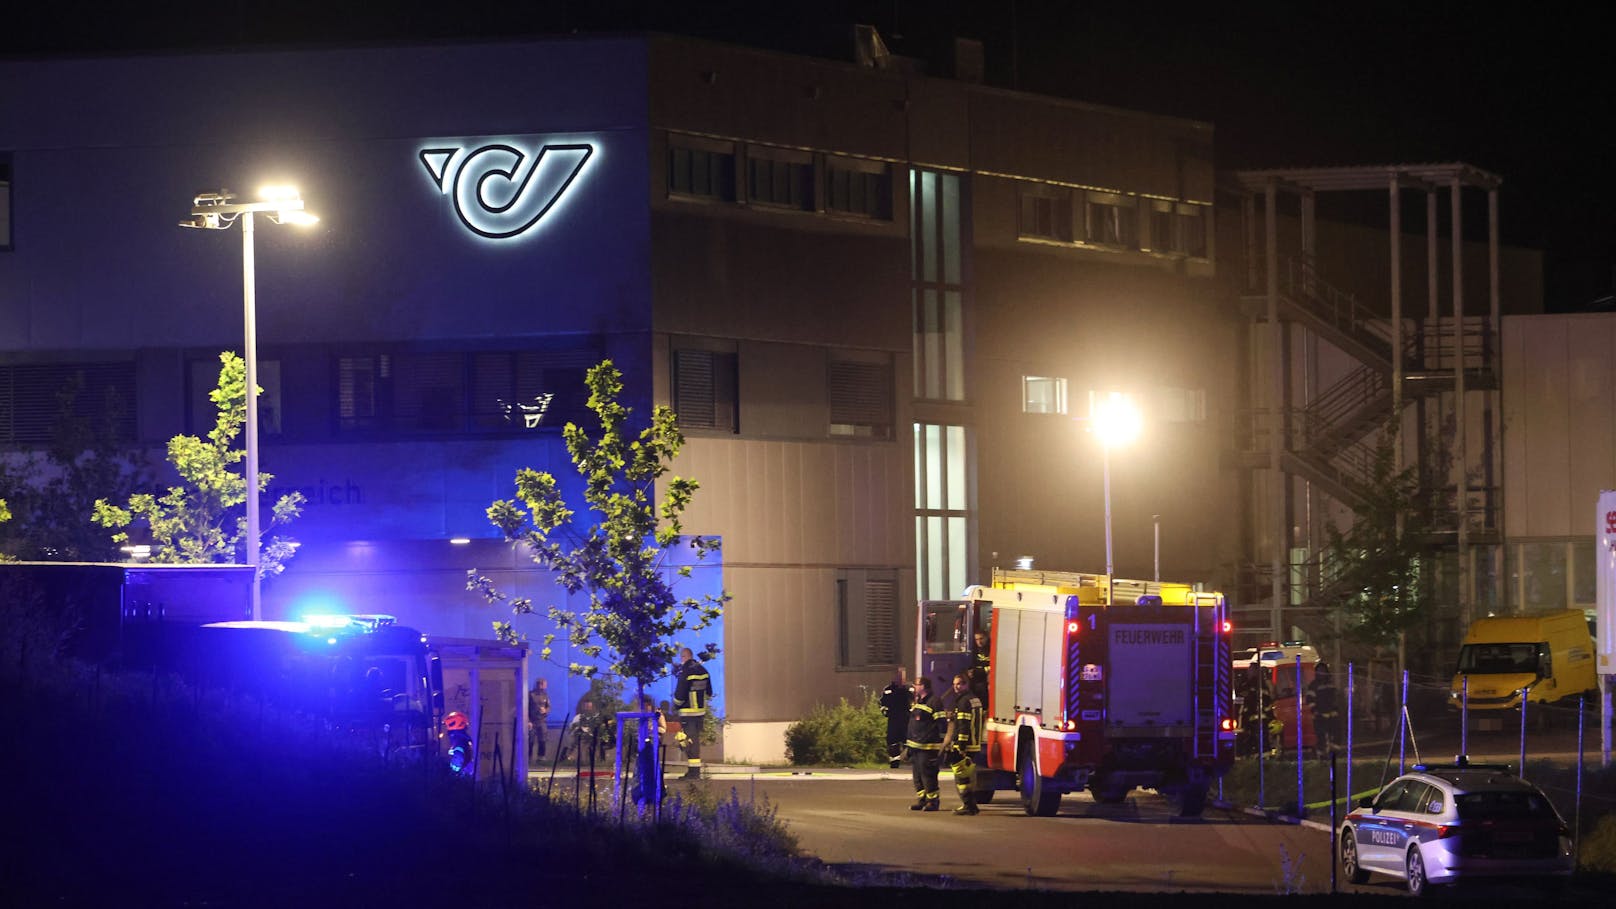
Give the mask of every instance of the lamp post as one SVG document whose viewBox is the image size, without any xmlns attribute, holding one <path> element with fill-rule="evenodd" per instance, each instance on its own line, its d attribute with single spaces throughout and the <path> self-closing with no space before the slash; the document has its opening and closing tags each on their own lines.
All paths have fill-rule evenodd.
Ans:
<svg viewBox="0 0 1616 909">
<path fill-rule="evenodd" d="M 1098 435 L 1102 449 L 1107 590 L 1107 606 L 1113 605 L 1114 574 L 1110 468 L 1110 451 L 1115 446 L 1125 445 L 1137 436 L 1140 430 L 1140 415 L 1129 399 L 1119 392 L 1112 392 L 1093 404 L 1090 420 L 1091 429 Z"/>
<path fill-rule="evenodd" d="M 254 215 L 262 212 L 274 223 L 308 225 L 319 221 L 316 216 L 306 211 L 297 189 L 290 187 L 270 187 L 261 190 L 258 202 L 235 202 L 236 195 L 227 190 L 199 194 L 194 198 L 190 219 L 180 222 L 180 227 L 219 230 L 227 229 L 239 220 L 242 226 L 243 252 L 244 349 L 246 409 L 245 420 L 245 483 L 247 528 L 246 535 L 246 562 L 253 569 L 251 587 L 251 618 L 261 620 L 261 558 L 258 467 L 259 459 L 259 437 L 255 304 Z"/>
</svg>

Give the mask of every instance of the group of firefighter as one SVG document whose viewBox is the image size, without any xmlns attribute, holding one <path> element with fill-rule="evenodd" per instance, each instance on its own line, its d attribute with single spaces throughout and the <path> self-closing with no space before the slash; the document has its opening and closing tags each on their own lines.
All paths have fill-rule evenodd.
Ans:
<svg viewBox="0 0 1616 909">
<path fill-rule="evenodd" d="M 933 681 L 922 674 L 910 685 L 901 666 L 881 696 L 880 706 L 887 719 L 887 744 L 890 767 L 897 768 L 906 758 L 911 765 L 916 798 L 911 811 L 940 811 L 940 768 L 945 762 L 950 768 L 961 803 L 952 813 L 959 815 L 974 815 L 980 813 L 975 799 L 976 765 L 971 756 L 982 744 L 989 663 L 986 633 L 977 632 L 973 667 L 953 676 L 946 697 L 933 690 Z"/>
<path fill-rule="evenodd" d="M 1236 673 L 1235 686 L 1239 699 L 1239 730 L 1236 751 L 1240 756 L 1253 756 L 1263 751 L 1278 756 L 1285 748 L 1295 748 L 1294 708 L 1281 715 L 1275 708 L 1277 697 L 1272 670 L 1254 662 L 1250 668 Z M 1312 747 L 1315 754 L 1325 754 L 1340 741 L 1340 716 L 1337 687 L 1329 664 L 1321 659 L 1314 665 L 1312 678 L 1302 688 L 1302 709 L 1311 715 L 1314 737 Z"/>
</svg>

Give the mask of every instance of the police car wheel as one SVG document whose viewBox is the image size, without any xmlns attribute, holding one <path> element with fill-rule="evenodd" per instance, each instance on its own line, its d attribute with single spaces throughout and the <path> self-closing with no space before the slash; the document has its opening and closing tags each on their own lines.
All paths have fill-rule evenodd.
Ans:
<svg viewBox="0 0 1616 909">
<path fill-rule="evenodd" d="M 1341 831 L 1339 848 L 1341 869 L 1348 881 L 1353 884 L 1363 884 L 1367 882 L 1370 876 L 1368 871 L 1364 869 L 1360 863 L 1355 838 L 1355 830 L 1349 826 Z"/>
<path fill-rule="evenodd" d="M 1431 894 L 1432 886 L 1427 878 L 1423 859 L 1418 848 L 1414 847 L 1409 850 L 1406 865 L 1407 875 L 1406 879 L 1408 892 L 1413 896 L 1426 896 Z"/>
</svg>

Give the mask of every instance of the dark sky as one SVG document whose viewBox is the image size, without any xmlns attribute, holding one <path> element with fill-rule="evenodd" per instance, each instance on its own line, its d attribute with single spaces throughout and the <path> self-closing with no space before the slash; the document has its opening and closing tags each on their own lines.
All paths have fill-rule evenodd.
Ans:
<svg viewBox="0 0 1616 909">
<path fill-rule="evenodd" d="M 139 4 L 64 0 L 10 18 L 0 30 L 0 54 L 127 51 L 521 36 L 574 31 L 669 31 L 846 59 L 851 22 L 875 24 L 894 52 L 942 63 L 954 35 L 985 42 L 988 83 L 1213 122 L 1220 168 L 1318 166 L 1465 161 L 1504 177 L 1501 205 L 1504 241 L 1545 250 L 1548 308 L 1577 311 L 1612 293 L 1616 248 L 1616 193 L 1597 171 L 1609 145 L 1598 138 L 1612 109 L 1611 38 L 1596 5 L 1514 4 L 1506 13 L 1476 2 L 1190 4 L 1030 0 L 827 0 L 823 2 L 712 0 L 602 0 L 558 2 L 535 0 L 162 0 Z"/>
</svg>

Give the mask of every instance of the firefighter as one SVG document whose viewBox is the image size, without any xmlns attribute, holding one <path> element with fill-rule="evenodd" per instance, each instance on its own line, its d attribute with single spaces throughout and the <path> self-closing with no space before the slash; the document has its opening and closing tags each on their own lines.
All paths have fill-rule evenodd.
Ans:
<svg viewBox="0 0 1616 909">
<path fill-rule="evenodd" d="M 942 742 L 942 756 L 950 765 L 962 805 L 954 810 L 955 815 L 974 815 L 979 813 L 974 794 L 976 780 L 975 763 L 971 756 L 980 747 L 984 710 L 981 700 L 970 688 L 970 680 L 965 672 L 952 677 L 953 700 Z"/>
<path fill-rule="evenodd" d="M 1321 660 L 1315 665 L 1314 676 L 1307 686 L 1308 700 L 1312 709 L 1314 724 L 1316 753 L 1323 754 L 1332 748 L 1338 736 L 1339 711 L 1337 702 L 1338 692 L 1333 679 L 1333 674 L 1327 662 Z"/>
<path fill-rule="evenodd" d="M 884 689 L 879 702 L 882 715 L 886 718 L 886 739 L 890 768 L 900 767 L 900 755 L 904 745 L 907 720 L 915 699 L 913 690 L 907 681 L 905 669 L 900 666 L 895 671 L 892 682 Z"/>
<path fill-rule="evenodd" d="M 692 650 L 688 647 L 680 649 L 681 664 L 676 671 L 677 683 L 674 695 L 674 702 L 682 729 L 688 738 L 686 744 L 687 769 L 683 779 L 700 779 L 702 771 L 701 748 L 702 730 L 707 704 L 713 693 L 710 677 L 704 665 L 695 659 Z"/>
<path fill-rule="evenodd" d="M 968 673 L 968 681 L 972 690 L 985 704 L 987 700 L 987 695 L 991 666 L 990 638 L 987 630 L 977 630 L 974 635 L 974 647 L 973 664 Z"/>
<path fill-rule="evenodd" d="M 938 811 L 940 807 L 939 772 L 942 732 L 945 719 L 941 702 L 933 693 L 931 680 L 922 674 L 915 682 L 915 700 L 910 712 L 906 746 L 912 766 L 912 776 L 916 790 L 916 801 L 911 810 Z"/>
</svg>

